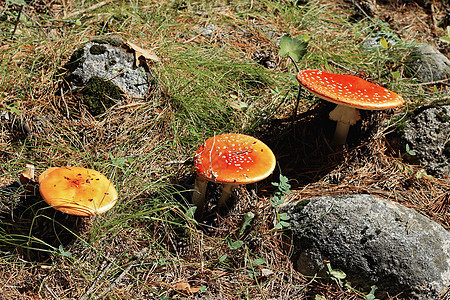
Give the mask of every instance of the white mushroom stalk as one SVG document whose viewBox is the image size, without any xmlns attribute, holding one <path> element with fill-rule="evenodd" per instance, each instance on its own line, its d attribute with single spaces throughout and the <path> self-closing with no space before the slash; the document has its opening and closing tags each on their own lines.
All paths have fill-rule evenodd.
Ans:
<svg viewBox="0 0 450 300">
<path fill-rule="evenodd" d="M 195 180 L 194 189 L 192 195 L 192 200 L 193 204 L 197 207 L 196 211 L 196 215 L 201 215 L 203 212 L 205 204 L 205 200 L 207 187 L 207 180 L 199 176 L 197 176 Z"/>
<path fill-rule="evenodd" d="M 218 202 L 217 207 L 219 210 L 226 206 L 228 200 L 233 192 L 233 190 L 237 188 L 240 185 L 238 184 L 224 184 L 222 190 L 221 195 Z"/>
<path fill-rule="evenodd" d="M 361 119 L 359 111 L 355 108 L 342 105 L 337 105 L 337 107 L 329 113 L 329 119 L 332 120 L 337 121 L 335 132 L 333 139 L 333 143 L 336 145 L 342 145 L 346 143 L 347 138 L 350 126 L 356 124 L 357 121 Z"/>
</svg>

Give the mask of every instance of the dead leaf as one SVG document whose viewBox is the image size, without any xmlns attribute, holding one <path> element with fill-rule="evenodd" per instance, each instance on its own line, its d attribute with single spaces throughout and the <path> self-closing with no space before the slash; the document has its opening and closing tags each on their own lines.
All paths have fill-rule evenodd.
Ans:
<svg viewBox="0 0 450 300">
<path fill-rule="evenodd" d="M 245 102 L 239 101 L 230 101 L 230 105 L 233 109 L 245 112 L 248 108 L 248 106 Z"/>
<path fill-rule="evenodd" d="M 267 277 L 275 273 L 271 270 L 266 268 L 262 268 L 261 271 L 261 273 L 263 277 Z"/>
<path fill-rule="evenodd" d="M 28 191 L 33 191 L 36 183 L 34 180 L 35 176 L 35 169 L 34 165 L 30 164 L 27 164 L 25 168 L 19 176 L 19 180 Z"/>
<path fill-rule="evenodd" d="M 139 66 L 139 59 L 141 56 L 145 58 L 146 59 L 158 62 L 160 61 L 160 58 L 155 54 L 153 50 L 145 49 L 144 49 L 133 43 L 127 40 L 125 43 L 127 46 L 135 52 L 135 62 L 136 66 Z"/>
<path fill-rule="evenodd" d="M 176 291 L 184 292 L 188 294 L 192 294 L 196 293 L 201 290 L 200 289 L 199 287 L 191 287 L 189 283 L 182 281 L 183 282 L 179 282 L 174 285 L 174 289 L 178 290 Z"/>
<path fill-rule="evenodd" d="M 34 181 L 34 173 L 35 169 L 34 165 L 31 164 L 27 164 L 26 167 L 20 175 L 20 182 L 25 185 L 26 183 L 27 185 L 30 181 Z"/>
</svg>

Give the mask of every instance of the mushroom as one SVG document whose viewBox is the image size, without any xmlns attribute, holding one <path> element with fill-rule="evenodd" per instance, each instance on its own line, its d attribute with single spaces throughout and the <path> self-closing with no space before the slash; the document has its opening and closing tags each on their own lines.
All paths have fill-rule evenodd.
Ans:
<svg viewBox="0 0 450 300">
<path fill-rule="evenodd" d="M 350 125 L 354 125 L 361 118 L 358 109 L 371 110 L 380 110 L 392 108 L 400 106 L 404 104 L 403 98 L 399 95 L 385 88 L 367 81 L 357 76 L 349 75 L 334 74 L 316 70 L 302 70 L 297 75 L 297 79 L 304 88 L 320 98 L 338 105 L 329 115 L 330 120 L 337 121 L 336 131 L 332 142 L 338 145 L 343 145 L 346 141 Z"/>
<path fill-rule="evenodd" d="M 247 135 L 230 133 L 228 134 L 217 135 L 206 140 L 199 148 L 196 153 L 194 161 L 195 168 L 197 175 L 193 196 L 193 202 L 197 207 L 197 211 L 200 215 L 203 210 L 205 200 L 207 181 L 212 181 L 223 184 L 222 192 L 218 204 L 219 209 L 225 205 L 233 190 L 240 184 L 247 184 L 257 182 L 266 178 L 272 173 L 275 167 L 276 160 L 274 155 L 270 148 L 262 142 L 255 138 Z"/>
<path fill-rule="evenodd" d="M 53 167 L 43 172 L 39 177 L 39 187 L 40 193 L 44 201 L 55 209 L 72 215 L 85 216 L 89 216 L 105 212 L 113 207 L 117 201 L 118 195 L 116 190 L 112 183 L 102 174 L 95 170 L 78 167 Z"/>
</svg>

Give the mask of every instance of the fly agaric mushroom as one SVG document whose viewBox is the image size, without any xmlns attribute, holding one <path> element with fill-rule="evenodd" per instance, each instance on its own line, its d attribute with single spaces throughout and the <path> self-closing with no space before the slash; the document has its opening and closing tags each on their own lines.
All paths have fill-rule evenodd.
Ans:
<svg viewBox="0 0 450 300">
<path fill-rule="evenodd" d="M 54 208 L 65 213 L 80 216 L 89 216 L 105 212 L 114 206 L 118 197 L 116 190 L 112 183 L 102 174 L 95 170 L 78 167 L 53 167 L 43 172 L 39 177 L 40 193 L 45 202 L 46 202 Z"/>
<path fill-rule="evenodd" d="M 385 88 L 367 81 L 357 76 L 349 75 L 334 74 L 316 70 L 304 70 L 297 73 L 297 79 L 304 88 L 320 98 L 338 105 L 329 115 L 330 120 L 337 121 L 336 131 L 332 142 L 338 145 L 345 144 L 350 125 L 354 125 L 361 118 L 358 109 L 371 110 L 382 110 L 401 106 L 404 102 L 403 98 L 399 95 Z"/>
<path fill-rule="evenodd" d="M 198 212 L 202 213 L 205 199 L 207 183 L 208 180 L 223 184 L 221 196 L 218 202 L 218 208 L 223 207 L 230 196 L 234 188 L 241 184 L 247 184 L 256 182 L 264 179 L 272 173 L 275 167 L 276 160 L 274 155 L 270 148 L 262 142 L 255 138 L 247 135 L 239 134 L 223 134 L 212 137 L 204 142 L 199 148 L 196 153 L 194 163 L 197 176 L 193 196 L 193 202 L 197 207 Z"/>
</svg>

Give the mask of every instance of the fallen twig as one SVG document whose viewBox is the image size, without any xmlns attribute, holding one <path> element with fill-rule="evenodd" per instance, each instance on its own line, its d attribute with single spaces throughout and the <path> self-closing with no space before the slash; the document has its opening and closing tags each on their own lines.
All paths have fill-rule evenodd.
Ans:
<svg viewBox="0 0 450 300">
<path fill-rule="evenodd" d="M 88 8 L 73 12 L 65 16 L 65 19 L 72 18 L 84 13 L 92 11 L 103 6 L 108 4 L 114 0 L 106 0 L 96 4 L 89 7 Z"/>
</svg>

